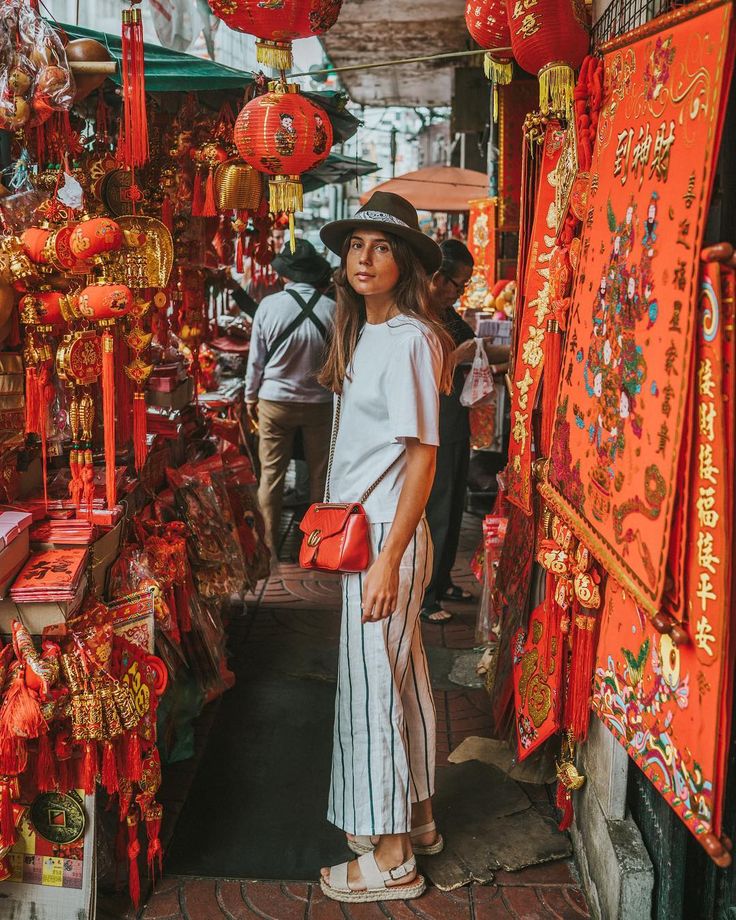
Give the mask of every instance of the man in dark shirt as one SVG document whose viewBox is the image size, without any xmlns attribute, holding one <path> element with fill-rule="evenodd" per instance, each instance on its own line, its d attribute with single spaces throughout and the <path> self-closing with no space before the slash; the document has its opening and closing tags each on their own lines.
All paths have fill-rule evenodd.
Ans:
<svg viewBox="0 0 736 920">
<path fill-rule="evenodd" d="M 450 239 L 441 244 L 443 260 L 439 270 L 432 277 L 430 287 L 433 306 L 453 339 L 456 348 L 452 357 L 456 364 L 454 375 L 453 392 L 440 395 L 439 429 L 440 443 L 437 454 L 436 473 L 426 512 L 434 547 L 434 563 L 431 581 L 425 592 L 421 613 L 422 618 L 431 622 L 447 622 L 453 616 L 440 605 L 443 599 L 470 600 L 472 595 L 452 583 L 451 574 L 458 546 L 464 507 L 470 450 L 469 410 L 459 402 L 467 371 L 459 365 L 471 360 L 475 350 L 473 330 L 454 309 L 454 305 L 465 289 L 473 273 L 474 260 L 466 246 L 458 240 Z M 507 361 L 508 348 L 485 345 L 490 361 Z"/>
</svg>

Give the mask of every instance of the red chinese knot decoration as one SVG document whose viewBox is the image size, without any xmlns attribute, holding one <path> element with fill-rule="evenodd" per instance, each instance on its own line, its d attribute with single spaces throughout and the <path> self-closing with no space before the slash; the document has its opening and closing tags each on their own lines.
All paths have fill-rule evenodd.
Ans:
<svg viewBox="0 0 736 920">
<path fill-rule="evenodd" d="M 274 69 L 283 70 L 289 69 L 293 63 L 291 45 L 292 40 L 322 34 L 331 28 L 336 22 L 340 12 L 342 0 L 213 0 L 210 4 L 213 13 L 232 29 L 256 36 L 257 58 L 258 62 Z"/>
<path fill-rule="evenodd" d="M 234 142 L 243 160 L 257 170 L 270 175 L 269 188 L 270 210 L 275 213 L 286 212 L 293 226 L 293 213 L 303 207 L 301 175 L 326 159 L 333 142 L 332 126 L 325 112 L 300 94 L 297 86 L 291 84 L 271 83 L 269 92 L 250 101 L 239 113 L 234 130 Z"/>
<path fill-rule="evenodd" d="M 508 85 L 511 81 L 513 73 L 512 57 L 510 52 L 498 52 L 494 49 L 509 48 L 511 44 L 510 30 L 504 0 L 468 0 L 465 11 L 466 25 L 473 40 L 482 48 L 488 51 L 484 60 L 484 68 L 486 75 L 494 84 L 494 119 L 498 109 L 497 85 Z"/>
<path fill-rule="evenodd" d="M 538 76 L 540 84 L 540 107 L 543 113 L 555 112 L 570 115 L 572 111 L 575 80 L 574 70 L 579 68 L 589 49 L 589 38 L 585 10 L 580 0 L 507 0 L 507 10 L 514 58 L 523 69 Z"/>
</svg>

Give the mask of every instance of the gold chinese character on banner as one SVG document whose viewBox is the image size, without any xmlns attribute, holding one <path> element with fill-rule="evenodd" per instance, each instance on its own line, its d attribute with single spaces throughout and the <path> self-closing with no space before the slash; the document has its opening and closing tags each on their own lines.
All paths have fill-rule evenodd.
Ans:
<svg viewBox="0 0 736 920">
<path fill-rule="evenodd" d="M 629 158 L 634 131 L 630 128 L 620 132 L 617 138 L 617 145 L 613 171 L 614 177 L 621 176 L 621 184 L 625 186 L 628 176 L 629 162 Z"/>
<path fill-rule="evenodd" d="M 675 139 L 675 123 L 672 119 L 669 124 L 669 134 L 667 131 L 667 125 L 664 120 L 660 125 L 654 143 L 654 153 L 650 167 L 649 178 L 655 177 L 661 181 L 667 181 L 668 177 L 671 149 Z"/>
<path fill-rule="evenodd" d="M 649 123 L 645 126 L 640 126 L 636 144 L 633 151 L 631 163 L 631 167 L 633 175 L 639 178 L 639 188 L 641 188 L 644 178 L 645 168 L 648 164 L 651 151 L 652 141 L 652 137 L 650 132 Z"/>
<path fill-rule="evenodd" d="M 720 564 L 720 559 L 714 555 L 713 551 L 714 545 L 714 534 L 701 531 L 698 534 L 697 546 L 698 554 L 698 561 L 699 565 L 706 569 L 712 574 L 716 574 L 716 566 Z"/>
<path fill-rule="evenodd" d="M 526 409 L 528 401 L 528 392 L 534 381 L 527 366 L 523 379 L 519 381 L 517 381 L 516 386 L 519 393 L 519 404 L 522 409 Z"/>
<path fill-rule="evenodd" d="M 711 403 L 704 403 L 699 405 L 699 433 L 709 441 L 714 441 L 714 423 L 716 415 L 715 406 Z"/>
<path fill-rule="evenodd" d="M 544 329 L 531 326 L 529 329 L 529 337 L 523 345 L 522 352 L 522 360 L 531 367 L 535 368 L 542 362 L 543 356 L 542 344 L 544 336 Z"/>
<path fill-rule="evenodd" d="M 716 527 L 719 519 L 719 515 L 715 508 L 715 490 L 711 487 L 699 486 L 699 496 L 696 502 L 696 506 L 700 525 L 712 529 Z"/>
<path fill-rule="evenodd" d="M 706 616 L 702 615 L 698 621 L 696 627 L 695 641 L 698 648 L 704 651 L 711 656 L 714 655 L 710 644 L 715 644 L 715 637 L 711 626 Z"/>
<path fill-rule="evenodd" d="M 704 443 L 699 445 L 699 474 L 700 478 L 709 482 L 714 485 L 718 485 L 716 477 L 721 471 L 713 464 L 713 445 Z"/>
<path fill-rule="evenodd" d="M 698 387 L 699 395 L 713 399 L 715 382 L 713 376 L 711 359 L 706 358 L 700 365 L 698 372 Z"/>
</svg>

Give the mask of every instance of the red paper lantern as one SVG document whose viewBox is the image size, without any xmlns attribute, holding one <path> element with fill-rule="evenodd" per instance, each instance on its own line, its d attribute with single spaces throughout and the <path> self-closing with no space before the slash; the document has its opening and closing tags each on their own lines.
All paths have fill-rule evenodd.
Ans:
<svg viewBox="0 0 736 920">
<path fill-rule="evenodd" d="M 586 14 L 581 0 L 507 0 L 507 12 L 514 58 L 525 71 L 537 74 L 540 82 L 540 107 L 543 113 L 560 112 L 568 116 L 572 114 L 575 80 L 574 70 L 579 68 L 589 49 L 589 38 Z"/>
<path fill-rule="evenodd" d="M 289 214 L 290 226 L 293 230 L 293 212 L 303 208 L 300 176 L 326 159 L 333 142 L 332 126 L 325 112 L 300 94 L 298 86 L 290 84 L 270 84 L 270 91 L 252 100 L 241 111 L 234 127 L 234 142 L 243 160 L 259 171 L 270 175 L 269 188 L 270 210 L 275 213 L 282 212 Z"/>
<path fill-rule="evenodd" d="M 322 34 L 331 28 L 336 22 L 340 12 L 342 0 L 211 0 L 210 5 L 212 12 L 232 29 L 256 36 L 257 59 L 259 63 L 280 70 L 290 69 L 293 63 L 291 47 L 292 40 Z"/>
<path fill-rule="evenodd" d="M 114 251 L 121 248 L 123 241 L 123 233 L 118 223 L 107 217 L 101 217 L 81 221 L 74 229 L 71 235 L 69 243 L 72 254 L 79 259 L 89 260 L 108 252 Z"/>
<path fill-rule="evenodd" d="M 484 68 L 487 77 L 494 84 L 494 118 L 497 117 L 498 105 L 497 85 L 509 85 L 513 75 L 512 57 L 511 52 L 493 52 L 498 48 L 510 48 L 511 38 L 505 4 L 505 0 L 468 0 L 465 12 L 466 25 L 471 36 L 478 45 L 489 52 L 485 55 Z"/>
<path fill-rule="evenodd" d="M 95 322 L 106 322 L 124 317 L 133 308 L 133 294 L 130 288 L 125 285 L 101 282 L 87 286 L 73 302 L 73 310 L 76 317 L 89 319 Z"/>
</svg>

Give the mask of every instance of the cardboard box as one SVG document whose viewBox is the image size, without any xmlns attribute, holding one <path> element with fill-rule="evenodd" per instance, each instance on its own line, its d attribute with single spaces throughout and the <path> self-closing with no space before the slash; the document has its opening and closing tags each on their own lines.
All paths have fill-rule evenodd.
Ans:
<svg viewBox="0 0 736 920">
<path fill-rule="evenodd" d="M 13 582 L 30 555 L 29 542 L 29 530 L 27 527 L 11 542 L 0 551 L 0 599 L 5 597 Z"/>
<path fill-rule="evenodd" d="M 7 635 L 12 634 L 12 621 L 17 618 L 24 624 L 32 635 L 40 636 L 46 627 L 63 622 L 80 608 L 87 588 L 87 579 L 86 575 L 81 578 L 77 593 L 70 601 L 60 602 L 28 603 L 16 604 L 8 597 L 0 601 L 0 634 Z"/>
<path fill-rule="evenodd" d="M 194 393 L 193 380 L 190 378 L 181 383 L 171 392 L 147 389 L 147 401 L 149 405 L 175 410 L 180 410 L 192 402 Z"/>
<path fill-rule="evenodd" d="M 27 512 L 13 511 L 0 511 L 0 547 L 6 547 L 16 539 L 21 533 L 29 528 L 33 520 L 33 515 Z"/>
</svg>

